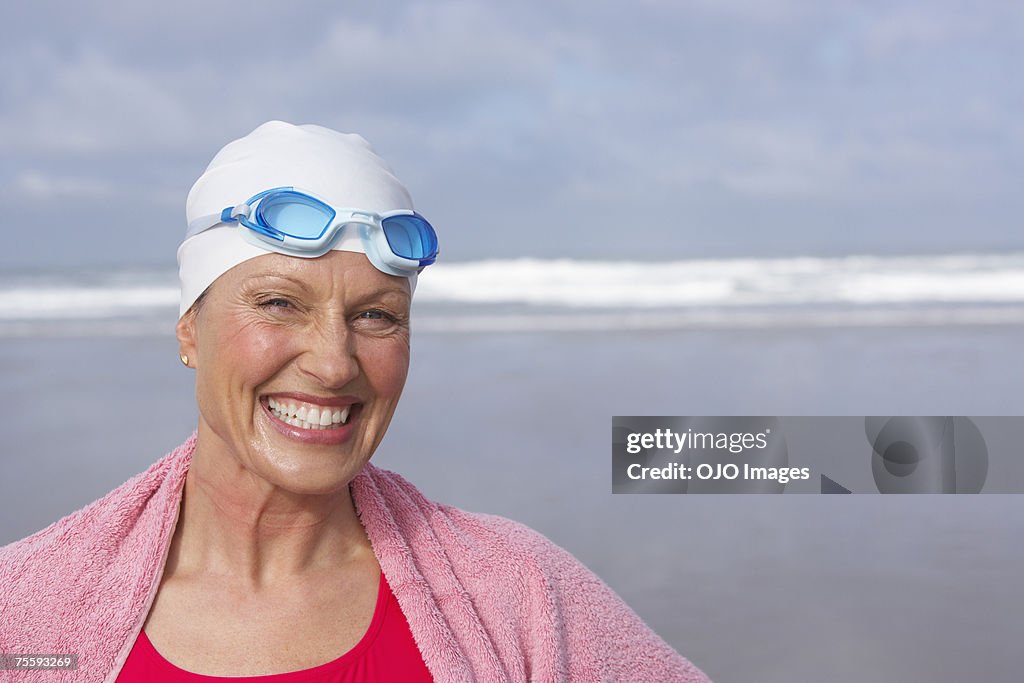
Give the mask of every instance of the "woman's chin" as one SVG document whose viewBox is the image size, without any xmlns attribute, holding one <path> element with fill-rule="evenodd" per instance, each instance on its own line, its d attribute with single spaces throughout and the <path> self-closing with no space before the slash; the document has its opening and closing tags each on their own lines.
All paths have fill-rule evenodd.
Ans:
<svg viewBox="0 0 1024 683">
<path fill-rule="evenodd" d="M 317 463 L 306 461 L 296 461 L 290 458 L 264 462 L 254 474 L 281 491 L 297 495 L 322 496 L 335 494 L 345 491 L 347 486 L 361 468 L 342 467 L 337 463 Z"/>
<path fill-rule="evenodd" d="M 250 473 L 283 491 L 299 495 L 330 495 L 344 490 L 365 464 L 366 458 L 355 457 L 349 448 L 327 447 L 321 444 L 297 443 L 269 427 L 244 457 L 243 465 Z"/>
</svg>

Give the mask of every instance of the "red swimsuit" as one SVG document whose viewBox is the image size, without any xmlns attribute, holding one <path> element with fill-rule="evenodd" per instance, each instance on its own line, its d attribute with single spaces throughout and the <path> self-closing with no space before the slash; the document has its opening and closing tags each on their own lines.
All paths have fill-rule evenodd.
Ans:
<svg viewBox="0 0 1024 683">
<path fill-rule="evenodd" d="M 382 572 L 375 611 L 367 632 L 353 648 L 333 661 L 309 669 L 270 675 L 235 677 L 208 676 L 185 671 L 163 658 L 152 645 L 145 633 L 141 631 L 117 679 L 118 683 L 313 683 L 356 683 L 394 681 L 409 683 L 429 682 L 433 680 L 424 663 L 411 634 L 408 623 Z"/>
</svg>

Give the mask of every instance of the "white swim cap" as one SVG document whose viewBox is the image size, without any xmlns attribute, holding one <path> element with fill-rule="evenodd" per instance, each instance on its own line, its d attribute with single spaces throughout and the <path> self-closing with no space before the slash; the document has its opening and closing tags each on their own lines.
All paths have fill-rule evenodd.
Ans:
<svg viewBox="0 0 1024 683">
<path fill-rule="evenodd" d="M 411 197 L 383 159 L 378 156 L 364 138 L 356 134 L 345 134 L 317 125 L 294 125 L 280 121 L 271 121 L 263 124 L 244 137 L 229 143 L 218 152 L 189 192 L 186 202 L 187 222 L 245 202 L 251 197 L 267 189 L 290 186 L 314 193 L 336 206 L 362 209 L 378 213 L 413 208 Z M 245 240 L 238 224 L 222 224 L 183 240 L 177 251 L 181 292 L 179 317 L 185 313 L 208 286 L 229 269 L 247 260 L 270 252 Z M 343 235 L 331 249 L 366 253 L 360 238 Z M 413 274 L 409 283 L 414 290 L 417 278 Z"/>
</svg>

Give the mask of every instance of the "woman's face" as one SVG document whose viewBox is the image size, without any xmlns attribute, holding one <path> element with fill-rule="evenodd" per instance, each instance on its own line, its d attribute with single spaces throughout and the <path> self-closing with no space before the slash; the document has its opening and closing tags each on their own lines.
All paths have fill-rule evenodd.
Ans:
<svg viewBox="0 0 1024 683">
<path fill-rule="evenodd" d="M 371 456 L 388 429 L 408 372 L 410 290 L 408 280 L 379 272 L 363 254 L 333 250 L 321 258 L 305 259 L 271 253 L 243 262 L 215 280 L 195 313 L 186 314 L 178 324 L 179 343 L 196 371 L 200 448 L 233 458 L 240 467 L 271 485 L 294 493 L 325 494 L 344 488 Z"/>
</svg>

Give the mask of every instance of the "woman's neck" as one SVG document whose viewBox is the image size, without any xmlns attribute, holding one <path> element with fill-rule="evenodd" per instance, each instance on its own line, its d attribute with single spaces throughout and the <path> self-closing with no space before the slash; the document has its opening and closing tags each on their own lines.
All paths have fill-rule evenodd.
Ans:
<svg viewBox="0 0 1024 683">
<path fill-rule="evenodd" d="M 348 485 L 334 494 L 306 495 L 282 490 L 255 476 L 232 459 L 205 452 L 197 446 L 185 483 L 178 522 L 167 563 L 167 571 L 186 575 L 229 575 L 238 581 L 251 583 L 254 590 L 293 580 L 300 575 L 336 570 L 350 561 L 357 562 L 372 560 L 373 552 L 364 529 L 358 519 Z"/>
</svg>

